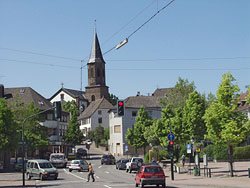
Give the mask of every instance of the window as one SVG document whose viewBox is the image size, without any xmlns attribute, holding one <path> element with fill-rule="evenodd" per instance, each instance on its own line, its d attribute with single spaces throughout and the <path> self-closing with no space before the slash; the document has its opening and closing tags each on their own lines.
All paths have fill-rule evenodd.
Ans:
<svg viewBox="0 0 250 188">
<path fill-rule="evenodd" d="M 102 124 L 102 118 L 98 118 L 98 123 L 101 124 Z"/>
<path fill-rule="evenodd" d="M 92 95 L 91 98 L 92 101 L 95 101 L 95 95 Z"/>
<path fill-rule="evenodd" d="M 121 131 L 121 126 L 119 125 L 115 125 L 114 128 L 114 133 L 120 133 Z"/>
<path fill-rule="evenodd" d="M 47 114 L 47 119 L 49 120 L 53 120 L 53 114 Z"/>
<path fill-rule="evenodd" d="M 137 111 L 132 111 L 132 115 L 133 117 L 137 116 Z"/>
<path fill-rule="evenodd" d="M 64 101 L 64 94 L 62 94 L 60 96 L 62 101 L 63 99 Z"/>
<path fill-rule="evenodd" d="M 102 110 L 98 110 L 98 115 L 102 115 Z"/>
<path fill-rule="evenodd" d="M 25 89 L 20 89 L 20 94 L 24 94 L 25 93 Z"/>
</svg>

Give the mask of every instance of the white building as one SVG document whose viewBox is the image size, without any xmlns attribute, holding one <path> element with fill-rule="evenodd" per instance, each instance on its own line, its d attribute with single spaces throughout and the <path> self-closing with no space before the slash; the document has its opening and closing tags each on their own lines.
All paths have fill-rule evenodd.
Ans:
<svg viewBox="0 0 250 188">
<path fill-rule="evenodd" d="M 128 97 L 125 101 L 125 115 L 121 117 L 117 117 L 117 111 L 116 109 L 110 110 L 109 116 L 110 136 L 110 152 L 114 155 L 124 155 L 133 153 L 133 148 L 130 146 L 125 138 L 126 133 L 128 128 L 133 128 L 134 125 L 136 121 L 136 117 L 141 106 L 143 105 L 144 107 L 148 112 L 150 116 L 154 119 L 159 119 L 161 116 L 161 109 L 162 105 L 160 103 L 160 98 L 162 98 L 163 97 L 155 96 L 143 96 L 137 95 L 139 96 L 132 97 Z M 127 150 L 127 152 L 125 148 L 129 148 Z"/>
</svg>

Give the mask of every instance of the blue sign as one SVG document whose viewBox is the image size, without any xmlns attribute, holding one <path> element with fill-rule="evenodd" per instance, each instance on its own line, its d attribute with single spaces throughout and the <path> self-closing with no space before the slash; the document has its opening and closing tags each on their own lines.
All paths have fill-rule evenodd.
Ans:
<svg viewBox="0 0 250 188">
<path fill-rule="evenodd" d="M 187 153 L 191 153 L 191 144 L 187 144 Z"/>
<path fill-rule="evenodd" d="M 125 152 L 128 151 L 128 145 L 125 145 Z"/>
<path fill-rule="evenodd" d="M 169 133 L 171 134 L 168 134 L 168 140 L 170 141 L 174 141 L 175 137 L 173 133 Z"/>
</svg>

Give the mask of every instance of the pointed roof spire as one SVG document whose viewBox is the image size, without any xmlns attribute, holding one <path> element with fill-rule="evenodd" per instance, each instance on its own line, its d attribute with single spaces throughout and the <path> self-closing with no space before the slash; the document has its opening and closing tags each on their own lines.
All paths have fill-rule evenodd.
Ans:
<svg viewBox="0 0 250 188">
<path fill-rule="evenodd" d="M 94 38 L 92 45 L 92 46 L 89 62 L 87 63 L 103 62 L 104 62 L 104 60 L 102 54 L 101 49 L 97 35 L 96 31 L 96 27 L 95 29 Z"/>
</svg>

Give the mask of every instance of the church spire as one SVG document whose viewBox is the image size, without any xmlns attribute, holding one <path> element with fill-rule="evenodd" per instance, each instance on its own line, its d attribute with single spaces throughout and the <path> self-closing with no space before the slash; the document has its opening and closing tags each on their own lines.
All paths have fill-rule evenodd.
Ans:
<svg viewBox="0 0 250 188">
<path fill-rule="evenodd" d="M 88 63 L 102 62 L 106 63 L 105 62 L 103 58 L 99 42 L 96 31 L 96 27 L 95 29 L 94 38 L 92 45 L 92 47 L 89 61 Z"/>
</svg>

